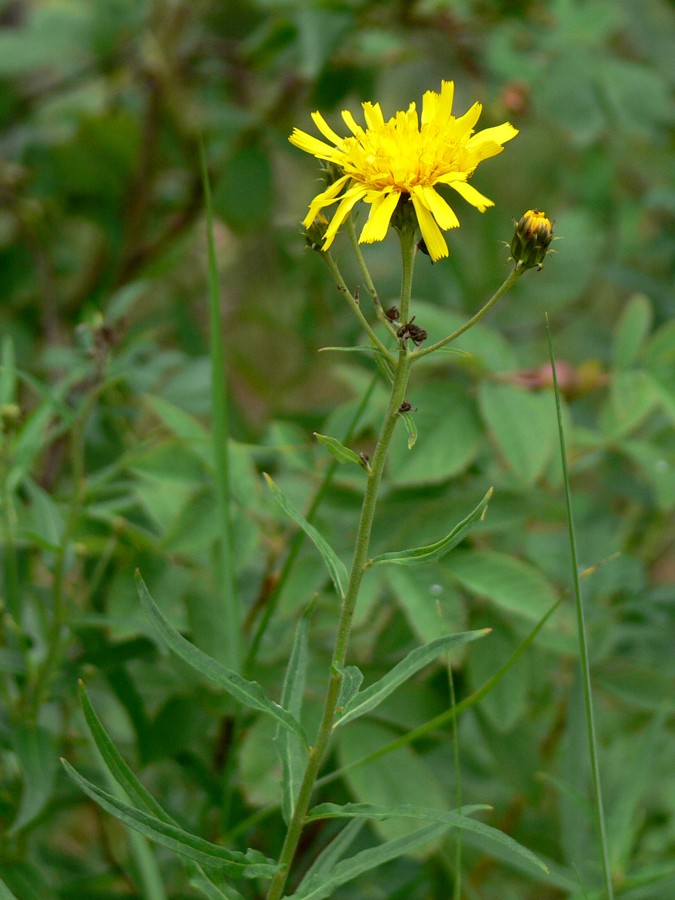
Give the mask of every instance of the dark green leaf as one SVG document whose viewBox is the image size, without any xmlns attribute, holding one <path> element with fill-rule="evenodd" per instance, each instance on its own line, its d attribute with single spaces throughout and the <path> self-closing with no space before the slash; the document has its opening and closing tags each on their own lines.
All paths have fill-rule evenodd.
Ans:
<svg viewBox="0 0 675 900">
<path fill-rule="evenodd" d="M 348 573 L 346 567 L 323 537 L 290 502 L 266 473 L 265 478 L 273 493 L 278 504 L 288 516 L 300 526 L 317 548 L 326 563 L 337 592 L 340 597 L 344 596 L 348 579 Z"/>
<path fill-rule="evenodd" d="M 302 728 L 295 718 L 278 704 L 268 698 L 257 683 L 245 679 L 204 653 L 184 638 L 171 625 L 152 599 L 139 572 L 136 572 L 136 580 L 140 598 L 149 617 L 165 644 L 187 663 L 222 687 L 235 698 L 245 705 L 269 714 L 300 737 L 303 743 L 307 746 L 307 739 Z"/>
<path fill-rule="evenodd" d="M 154 841 L 206 866 L 223 870 L 231 876 L 246 877 L 268 877 L 273 875 L 277 868 L 273 861 L 267 859 L 257 851 L 250 849 L 244 854 L 238 851 L 231 851 L 189 833 L 178 827 L 139 810 L 119 800 L 96 786 L 80 775 L 66 760 L 62 760 L 66 772 L 81 789 L 105 810 L 130 827 Z"/>
</svg>

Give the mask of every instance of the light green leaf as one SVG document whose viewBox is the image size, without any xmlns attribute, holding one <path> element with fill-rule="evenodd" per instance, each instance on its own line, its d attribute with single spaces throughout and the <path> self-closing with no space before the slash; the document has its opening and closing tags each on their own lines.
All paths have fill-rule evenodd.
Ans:
<svg viewBox="0 0 675 900">
<path fill-rule="evenodd" d="M 394 551 L 382 554 L 369 561 L 366 566 L 372 566 L 387 562 L 400 565 L 413 566 L 423 565 L 438 559 L 455 547 L 471 530 L 476 523 L 484 517 L 485 510 L 493 492 L 491 487 L 477 507 L 444 538 L 432 544 L 423 547 L 401 551 Z"/>
<path fill-rule="evenodd" d="M 308 645 L 310 622 L 313 606 L 313 602 L 303 614 L 298 623 L 290 656 L 285 675 L 281 704 L 296 720 L 300 720 L 304 693 L 308 660 Z M 278 725 L 274 741 L 282 766 L 282 810 L 285 822 L 289 823 L 294 812 L 298 794 L 306 765 L 307 756 L 297 735 Z"/>
<path fill-rule="evenodd" d="M 0 900 L 18 900 L 15 896 L 7 887 L 4 882 L 0 879 Z"/>
<path fill-rule="evenodd" d="M 373 685 L 356 694 L 346 706 L 342 715 L 336 722 L 334 727 L 344 724 L 370 711 L 378 705 L 401 684 L 444 652 L 456 646 L 482 637 L 489 633 L 490 629 L 479 630 L 449 635 L 439 638 L 413 650 L 389 672 Z"/>
<path fill-rule="evenodd" d="M 418 435 L 418 430 L 415 421 L 411 414 L 406 412 L 407 413 L 400 413 L 405 423 L 408 434 L 408 438 L 407 445 L 409 450 L 411 450 L 417 441 Z"/>
<path fill-rule="evenodd" d="M 524 616 L 537 622 L 557 599 L 555 590 L 545 577 L 536 569 L 528 563 L 505 554 L 491 551 L 466 551 L 452 555 L 444 564 L 462 585 L 477 595 L 488 598 L 504 609 Z"/>
<path fill-rule="evenodd" d="M 651 377 L 643 370 L 628 370 L 615 373 L 610 385 L 610 403 L 603 409 L 601 424 L 603 431 L 612 438 L 622 437 L 634 431 L 655 411 L 661 399 L 660 392 Z"/>
<path fill-rule="evenodd" d="M 331 894 L 335 888 L 380 865 L 407 853 L 443 834 L 449 826 L 444 823 L 436 823 L 416 830 L 410 834 L 384 843 L 376 847 L 363 851 L 337 864 L 327 873 L 316 874 L 302 883 L 299 889 L 289 900 L 321 900 Z"/>
<path fill-rule="evenodd" d="M 18 813 L 8 832 L 9 835 L 13 835 L 34 820 L 42 811 L 52 795 L 54 787 L 57 767 L 57 759 L 56 746 L 53 734 L 43 727 L 27 723 L 19 723 L 15 728 L 13 734 L 13 748 L 21 768 L 23 783 L 23 791 Z"/>
<path fill-rule="evenodd" d="M 0 407 L 14 402 L 16 386 L 16 368 L 15 361 L 14 344 L 11 336 L 5 335 L 2 342 L 2 348 L 0 376 Z"/>
<path fill-rule="evenodd" d="M 363 674 L 357 666 L 346 666 L 348 667 L 337 666 L 338 670 L 342 676 L 341 686 L 336 708 L 339 711 L 345 707 L 357 693 L 363 680 Z"/>
<path fill-rule="evenodd" d="M 333 803 L 325 803 L 314 808 L 307 814 L 307 819 L 316 819 L 338 817 L 362 817 L 379 820 L 394 818 L 407 818 L 446 823 L 455 827 L 475 832 L 496 842 L 529 860 L 543 870 L 548 871 L 546 865 L 534 854 L 503 832 L 481 822 L 468 818 L 467 813 L 492 808 L 484 805 L 463 806 L 463 813 L 406 805 L 387 808 L 367 803 L 349 803 L 341 806 Z"/>
<path fill-rule="evenodd" d="M 634 364 L 651 329 L 653 318 L 653 309 L 649 298 L 642 294 L 634 294 L 628 301 L 621 314 L 615 327 L 612 351 L 614 366 L 619 369 L 625 369 Z"/>
<path fill-rule="evenodd" d="M 506 384 L 482 383 L 479 394 L 481 412 L 501 453 L 511 470 L 526 484 L 531 485 L 542 474 L 556 446 L 557 434 L 554 402 L 548 393 L 538 394 Z"/>
<path fill-rule="evenodd" d="M 67 761 L 62 759 L 62 763 L 68 774 L 81 789 L 105 810 L 130 827 L 154 841 L 204 865 L 222 870 L 231 876 L 246 877 L 268 877 L 274 874 L 277 868 L 273 861 L 267 859 L 257 851 L 250 849 L 244 854 L 238 851 L 232 851 L 191 834 L 176 826 L 135 808 L 119 800 L 82 777 Z"/>
<path fill-rule="evenodd" d="M 353 818 L 338 834 L 328 846 L 321 852 L 304 877 L 303 883 L 309 882 L 313 875 L 323 875 L 331 871 L 349 849 L 365 824 L 365 819 Z"/>
<path fill-rule="evenodd" d="M 293 519 L 303 530 L 318 549 L 328 568 L 332 579 L 339 596 L 343 598 L 348 580 L 348 573 L 346 567 L 323 537 L 290 502 L 266 473 L 263 474 L 279 505 L 289 517 Z"/>
<path fill-rule="evenodd" d="M 151 621 L 165 644 L 188 664 L 218 684 L 243 704 L 269 714 L 287 728 L 299 736 L 305 746 L 309 743 L 301 726 L 294 717 L 278 704 L 268 698 L 257 683 L 245 679 L 237 673 L 218 662 L 185 639 L 168 621 L 152 599 L 142 578 L 137 570 L 136 577 L 137 587 L 141 601 Z"/>
<path fill-rule="evenodd" d="M 340 441 L 332 437 L 320 434 L 315 432 L 314 435 L 320 443 L 324 445 L 338 461 L 342 463 L 347 462 L 355 463 L 362 468 L 366 468 L 367 464 L 362 457 L 349 448 L 344 446 Z"/>
</svg>

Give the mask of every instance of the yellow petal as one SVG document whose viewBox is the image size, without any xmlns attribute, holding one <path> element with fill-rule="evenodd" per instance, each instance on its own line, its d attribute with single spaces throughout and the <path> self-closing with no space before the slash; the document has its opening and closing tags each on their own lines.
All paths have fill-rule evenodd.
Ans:
<svg viewBox="0 0 675 900">
<path fill-rule="evenodd" d="M 439 100 L 440 98 L 439 94 L 431 90 L 426 92 L 423 96 L 422 124 L 423 126 L 431 121 L 435 118 Z"/>
<path fill-rule="evenodd" d="M 328 187 L 327 190 L 319 194 L 311 201 L 308 213 L 302 223 L 305 227 L 309 227 L 316 217 L 320 210 L 333 203 L 342 189 L 346 182 L 350 180 L 350 176 L 345 175 Z"/>
<path fill-rule="evenodd" d="M 448 256 L 448 250 L 447 245 L 439 228 L 433 216 L 423 203 L 421 199 L 413 194 L 412 199 L 423 238 L 432 260 L 436 261 L 441 258 Z"/>
<path fill-rule="evenodd" d="M 365 190 L 360 186 L 355 186 L 344 195 L 332 218 L 331 223 L 326 231 L 323 249 L 325 250 L 329 248 L 340 226 L 344 221 L 355 204 L 363 197 Z"/>
<path fill-rule="evenodd" d="M 450 186 L 455 190 L 468 202 L 476 207 L 482 212 L 489 207 L 494 206 L 494 202 L 490 200 L 479 192 L 469 184 L 462 182 L 453 182 Z"/>
<path fill-rule="evenodd" d="M 413 190 L 413 196 L 418 195 L 426 207 L 433 215 L 441 229 L 446 230 L 453 228 L 458 227 L 460 223 L 455 213 L 449 205 L 433 188 L 425 186 L 421 186 Z"/>
<path fill-rule="evenodd" d="M 443 81 L 441 90 L 440 99 L 436 111 L 436 119 L 440 125 L 446 125 L 452 115 L 452 111 L 454 96 L 454 82 L 449 82 Z"/>
<path fill-rule="evenodd" d="M 317 111 L 311 114 L 314 122 L 323 135 L 334 143 L 338 147 L 342 148 L 344 144 L 344 139 L 338 135 L 333 131 L 320 113 Z"/>
<path fill-rule="evenodd" d="M 384 119 L 379 102 L 374 104 L 367 102 L 362 104 L 366 123 L 369 129 L 376 130 L 384 125 Z"/>
<path fill-rule="evenodd" d="M 343 119 L 349 128 L 356 137 L 358 137 L 363 134 L 363 129 L 356 122 L 351 112 L 347 110 L 343 110 L 341 114 Z"/>
<path fill-rule="evenodd" d="M 454 124 L 454 127 L 458 133 L 464 132 L 472 130 L 479 118 L 482 111 L 482 105 L 477 101 L 462 117 L 458 118 Z"/>
<path fill-rule="evenodd" d="M 472 149 L 478 145 L 486 141 L 491 141 L 501 145 L 515 137 L 519 133 L 517 129 L 509 123 L 505 123 L 501 125 L 484 129 L 473 136 L 467 144 L 468 149 Z"/>
<path fill-rule="evenodd" d="M 319 158 L 329 160 L 335 152 L 334 148 L 296 128 L 289 138 L 289 141 L 298 148 Z"/>
<path fill-rule="evenodd" d="M 372 204 L 368 221 L 366 222 L 359 238 L 359 242 L 371 243 L 375 241 L 383 240 L 387 232 L 390 222 L 391 217 L 397 205 L 400 195 L 398 191 L 393 191 L 388 194 L 381 194 L 379 198 Z"/>
</svg>

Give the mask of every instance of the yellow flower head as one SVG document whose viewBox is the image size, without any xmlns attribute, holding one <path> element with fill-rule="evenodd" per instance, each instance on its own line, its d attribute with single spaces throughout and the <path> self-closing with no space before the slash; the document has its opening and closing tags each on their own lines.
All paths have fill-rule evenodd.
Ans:
<svg viewBox="0 0 675 900">
<path fill-rule="evenodd" d="M 459 119 L 452 115 L 454 83 L 443 81 L 440 95 L 430 90 L 424 94 L 420 128 L 415 102 L 385 123 L 380 104 L 362 103 L 367 129 L 357 124 L 350 112 L 344 110 L 341 115 L 353 136 L 342 138 L 331 129 L 319 112 L 312 113 L 312 117 L 319 131 L 336 146 L 331 146 L 295 128 L 289 140 L 297 147 L 339 167 L 344 174 L 313 200 L 303 224 L 308 228 L 322 209 L 340 200 L 325 235 L 323 251 L 330 247 L 339 228 L 359 199 L 371 205 L 370 214 L 358 240 L 368 243 L 383 240 L 400 197 L 412 200 L 423 239 L 433 260 L 448 256 L 448 249 L 441 231 L 457 227 L 459 222 L 453 210 L 435 189 L 435 185 L 448 185 L 482 212 L 494 203 L 467 183 L 479 163 L 501 152 L 504 143 L 519 133 L 509 122 L 474 134 L 474 128 L 483 107 L 477 102 Z"/>
</svg>

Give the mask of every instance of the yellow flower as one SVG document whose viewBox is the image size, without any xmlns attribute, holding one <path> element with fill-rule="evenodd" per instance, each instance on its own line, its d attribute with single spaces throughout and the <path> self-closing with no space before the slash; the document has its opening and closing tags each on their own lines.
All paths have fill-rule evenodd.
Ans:
<svg viewBox="0 0 675 900">
<path fill-rule="evenodd" d="M 433 260 L 448 256 L 448 249 L 441 231 L 457 227 L 459 222 L 453 210 L 435 189 L 435 185 L 448 185 L 481 211 L 495 204 L 466 182 L 480 162 L 501 152 L 505 143 L 519 132 L 508 123 L 473 133 L 483 106 L 477 102 L 459 119 L 452 115 L 454 83 L 443 81 L 440 94 L 432 91 L 425 92 L 420 126 L 415 103 L 411 103 L 407 112 L 400 111 L 386 123 L 379 104 L 362 103 L 367 129 L 358 125 L 349 111 L 343 111 L 342 116 L 353 136 L 342 138 L 333 131 L 318 111 L 311 114 L 316 126 L 334 147 L 295 128 L 289 139 L 294 145 L 318 158 L 336 164 L 344 174 L 313 200 L 303 224 L 308 228 L 322 209 L 340 200 L 325 235 L 323 251 L 330 247 L 339 228 L 359 199 L 370 204 L 370 215 L 359 237 L 359 242 L 381 241 L 387 232 L 391 218 L 401 198 L 412 200 L 423 239 Z"/>
</svg>

